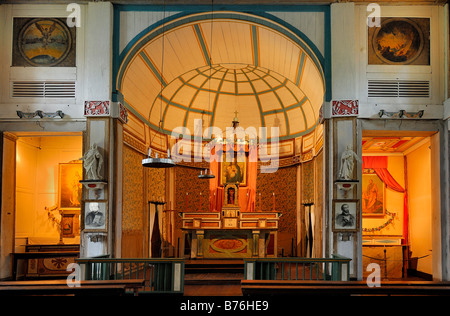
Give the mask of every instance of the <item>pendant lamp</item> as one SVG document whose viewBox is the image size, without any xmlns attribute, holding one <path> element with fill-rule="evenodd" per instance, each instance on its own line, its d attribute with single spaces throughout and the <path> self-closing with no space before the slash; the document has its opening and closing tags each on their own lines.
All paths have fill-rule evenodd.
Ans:
<svg viewBox="0 0 450 316">
<path fill-rule="evenodd" d="M 155 157 L 151 157 L 152 152 L 151 147 L 152 142 L 157 133 L 155 133 L 150 144 L 148 153 L 148 157 L 142 160 L 142 166 L 150 168 L 170 168 L 175 166 L 175 162 L 171 159 L 170 155 L 170 151 L 171 150 L 167 149 L 167 158 L 162 157 L 158 157 L 158 152 L 155 153 Z M 163 85 L 161 81 L 160 98 L 160 118 L 158 130 L 159 133 L 162 133 L 162 95 Z M 161 72 L 161 76 L 163 76 L 164 62 L 164 37 L 165 31 L 163 28 L 162 37 L 162 55 Z M 164 13 L 163 22 L 165 19 L 165 6 L 164 9 Z M 164 24 L 163 27 L 164 29 Z"/>
</svg>

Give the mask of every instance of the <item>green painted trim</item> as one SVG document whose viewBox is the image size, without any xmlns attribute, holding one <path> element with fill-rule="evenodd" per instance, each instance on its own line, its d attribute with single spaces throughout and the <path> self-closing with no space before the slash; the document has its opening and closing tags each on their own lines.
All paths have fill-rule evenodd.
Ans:
<svg viewBox="0 0 450 316">
<path fill-rule="evenodd" d="M 205 58 L 207 62 L 207 65 L 211 66 L 211 59 L 207 49 L 205 41 L 203 37 L 203 35 L 198 24 L 194 24 L 194 29 L 197 35 L 197 37 L 199 40 L 202 51 Z"/>
<path fill-rule="evenodd" d="M 157 69 L 156 67 L 152 62 L 144 51 L 141 51 L 139 54 L 144 60 L 147 65 L 148 65 L 152 72 L 158 79 L 160 82 L 164 87 L 168 85 L 167 84 L 163 78 L 161 74 Z"/>
<path fill-rule="evenodd" d="M 298 86 L 299 86 L 301 77 L 302 77 L 303 67 L 305 59 L 305 54 L 302 50 L 301 53 L 301 54 L 299 66 L 297 72 L 296 83 L 294 83 Z"/>
<path fill-rule="evenodd" d="M 259 45 L 257 33 L 257 29 L 256 25 L 251 25 L 251 31 L 252 41 L 254 60 L 254 64 L 257 68 L 259 65 L 259 49 L 258 51 Z"/>
</svg>

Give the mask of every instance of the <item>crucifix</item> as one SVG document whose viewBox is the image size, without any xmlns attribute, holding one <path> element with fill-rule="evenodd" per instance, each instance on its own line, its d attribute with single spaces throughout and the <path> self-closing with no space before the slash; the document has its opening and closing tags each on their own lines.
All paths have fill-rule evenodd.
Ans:
<svg viewBox="0 0 450 316">
<path fill-rule="evenodd" d="M 233 126 L 233 128 L 235 128 L 239 125 L 239 121 L 237 115 L 238 115 L 238 111 L 237 110 L 233 113 L 235 113 L 235 116 L 232 122 Z"/>
</svg>

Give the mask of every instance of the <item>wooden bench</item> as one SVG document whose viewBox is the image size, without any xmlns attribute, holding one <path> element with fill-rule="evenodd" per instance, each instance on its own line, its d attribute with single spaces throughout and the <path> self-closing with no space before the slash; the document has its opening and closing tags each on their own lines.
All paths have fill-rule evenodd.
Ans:
<svg viewBox="0 0 450 316">
<path fill-rule="evenodd" d="M 450 282 L 416 281 L 401 281 L 381 282 L 380 287 L 369 287 L 365 281 L 317 281 L 275 280 L 241 280 L 241 287 L 244 296 L 259 295 L 268 295 L 272 296 L 283 295 L 347 295 L 420 295 L 450 295 Z"/>
<path fill-rule="evenodd" d="M 79 256 L 79 251 L 55 251 L 53 252 L 37 252 L 11 253 L 12 258 L 13 262 L 12 271 L 12 276 L 13 280 L 17 280 L 17 270 L 18 262 L 19 260 L 23 260 L 27 261 L 29 259 L 50 258 L 67 257 L 71 257 L 78 258 Z"/>
<path fill-rule="evenodd" d="M 79 286 L 69 286 L 66 280 L 48 280 L 26 281 L 8 281 L 0 282 L 0 295 L 124 295 L 127 290 L 131 289 L 136 297 L 140 288 L 143 288 L 145 280 L 141 279 L 127 279 L 125 280 L 89 280 L 79 281 Z"/>
</svg>

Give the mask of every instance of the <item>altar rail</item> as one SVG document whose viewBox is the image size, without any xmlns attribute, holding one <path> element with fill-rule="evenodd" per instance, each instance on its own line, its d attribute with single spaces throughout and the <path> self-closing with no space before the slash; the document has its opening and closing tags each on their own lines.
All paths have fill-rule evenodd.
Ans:
<svg viewBox="0 0 450 316">
<path fill-rule="evenodd" d="M 139 294 L 148 293 L 183 294 L 184 288 L 184 259 L 153 258 L 80 258 L 75 261 L 83 267 L 84 275 L 84 280 L 114 280 L 137 279 L 145 279 L 144 287 L 139 292 Z"/>
<path fill-rule="evenodd" d="M 349 277 L 349 263 L 351 259 L 338 255 L 332 255 L 332 258 L 260 258 L 245 259 L 245 267 L 244 276 L 246 280 L 321 280 L 344 281 L 348 281 Z"/>
</svg>

